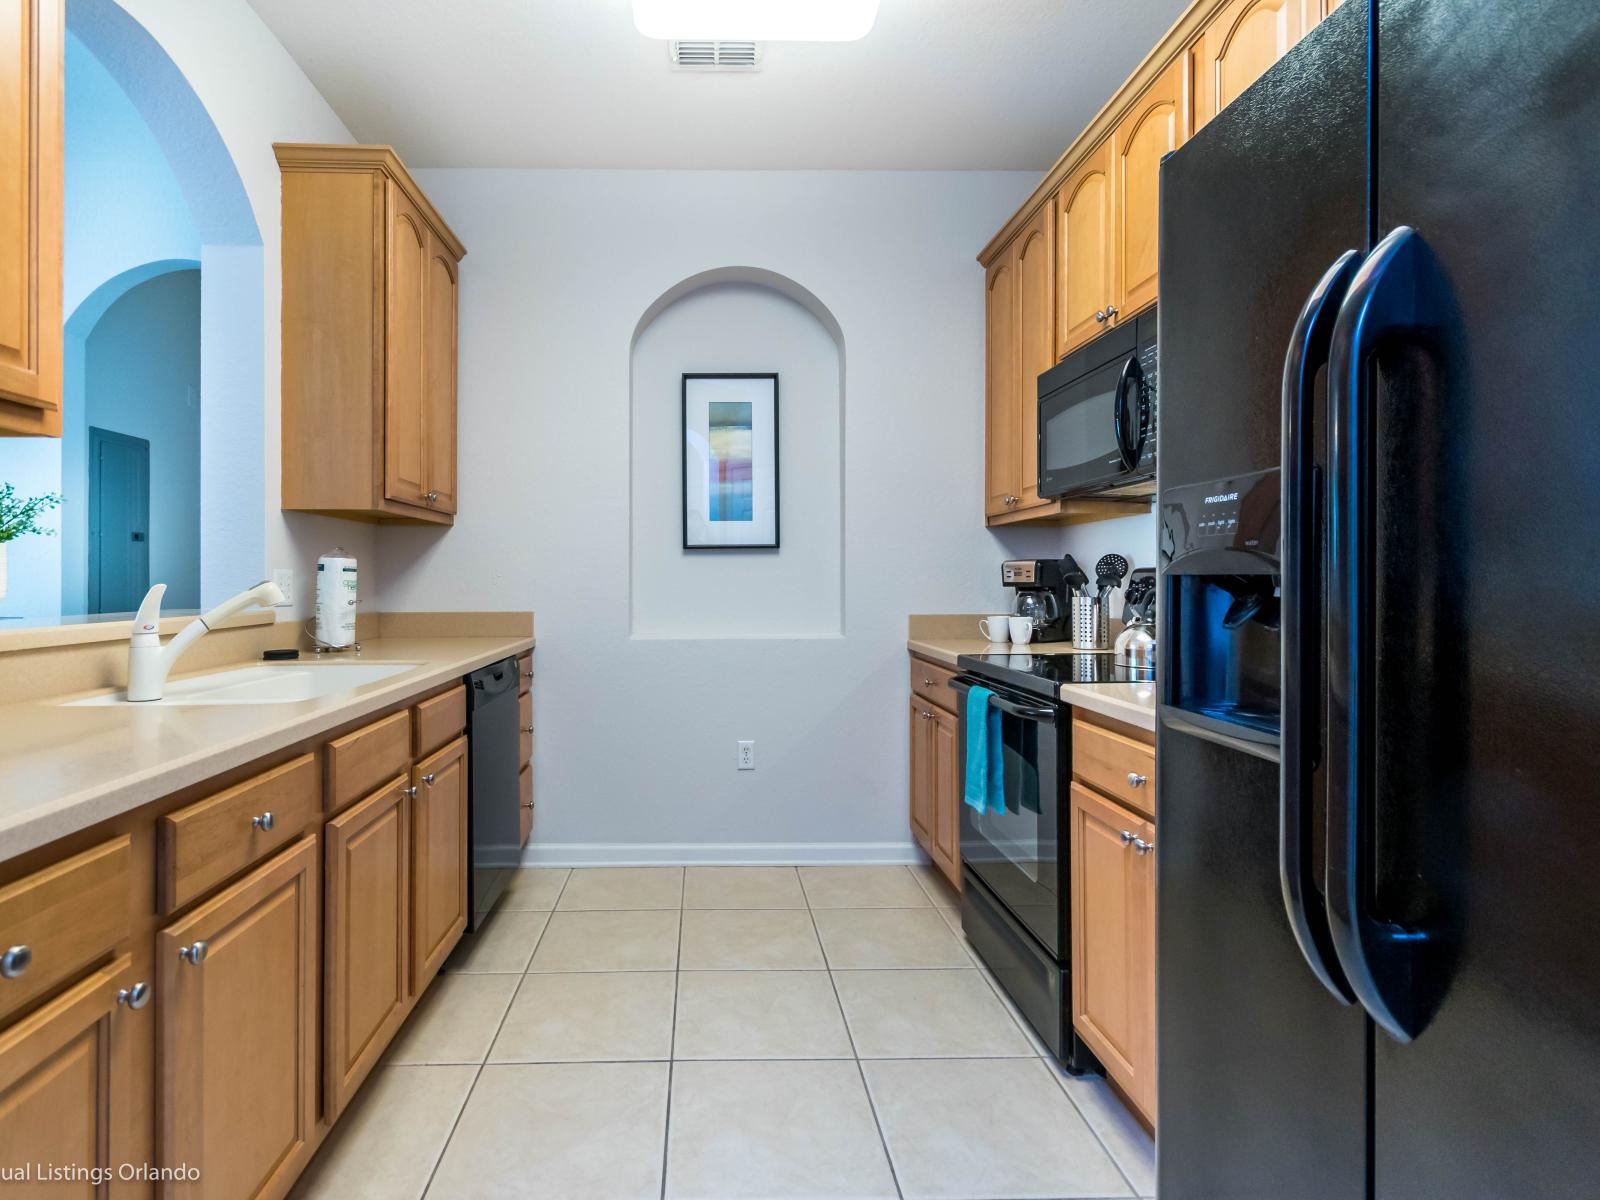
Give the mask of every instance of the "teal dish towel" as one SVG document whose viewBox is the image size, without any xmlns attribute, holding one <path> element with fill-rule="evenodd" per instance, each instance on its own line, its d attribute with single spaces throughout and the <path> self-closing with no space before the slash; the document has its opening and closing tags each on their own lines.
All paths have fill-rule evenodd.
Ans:
<svg viewBox="0 0 1600 1200">
<path fill-rule="evenodd" d="M 989 704 L 992 693 L 989 689 L 973 685 L 969 690 L 966 701 L 966 726 L 964 802 L 980 813 L 1005 811 L 1004 771 L 1000 711 Z"/>
</svg>

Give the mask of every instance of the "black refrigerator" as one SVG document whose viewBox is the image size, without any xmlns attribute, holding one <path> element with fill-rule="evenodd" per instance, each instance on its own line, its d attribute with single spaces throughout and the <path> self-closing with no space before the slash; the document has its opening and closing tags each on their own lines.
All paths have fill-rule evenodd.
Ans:
<svg viewBox="0 0 1600 1200">
<path fill-rule="evenodd" d="M 1162 165 L 1159 512 L 1161 578 L 1157 900 L 1158 1187 L 1161 1200 L 1549 1200 L 1600 1196 L 1600 734 L 1600 5 L 1589 0 L 1349 0 Z"/>
</svg>

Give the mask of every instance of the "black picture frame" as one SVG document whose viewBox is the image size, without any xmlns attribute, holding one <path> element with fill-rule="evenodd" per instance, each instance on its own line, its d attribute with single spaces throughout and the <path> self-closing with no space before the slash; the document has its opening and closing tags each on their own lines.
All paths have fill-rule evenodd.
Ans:
<svg viewBox="0 0 1600 1200">
<path fill-rule="evenodd" d="M 680 392 L 680 492 L 682 549 L 686 552 L 755 551 L 777 551 L 780 547 L 781 519 L 781 497 L 780 388 L 778 372 L 686 372 L 681 375 Z M 773 503 L 773 534 L 771 542 L 705 545 L 691 545 L 689 537 L 688 485 L 688 394 L 690 381 L 701 379 L 751 379 L 770 380 L 772 385 Z"/>
</svg>

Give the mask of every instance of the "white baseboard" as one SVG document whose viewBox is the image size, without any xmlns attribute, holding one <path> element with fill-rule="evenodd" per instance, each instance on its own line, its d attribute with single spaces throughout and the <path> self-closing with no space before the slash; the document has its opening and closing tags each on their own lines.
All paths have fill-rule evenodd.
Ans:
<svg viewBox="0 0 1600 1200">
<path fill-rule="evenodd" d="M 532 843 L 523 850 L 521 861 L 522 866 L 760 865 L 919 864 L 927 859 L 913 841 L 884 843 L 656 843 L 634 844 L 608 843 Z"/>
</svg>

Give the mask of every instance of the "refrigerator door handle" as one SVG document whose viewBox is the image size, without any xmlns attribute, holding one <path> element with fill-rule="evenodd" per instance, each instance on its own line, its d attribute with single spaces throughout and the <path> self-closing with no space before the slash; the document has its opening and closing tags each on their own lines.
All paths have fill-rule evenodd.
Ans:
<svg viewBox="0 0 1600 1200">
<path fill-rule="evenodd" d="M 1317 372 L 1327 363 L 1335 319 L 1361 258 L 1352 248 L 1331 264 L 1308 296 L 1296 322 L 1285 359 L 1282 386 L 1282 490 L 1281 697 L 1279 876 L 1285 912 L 1302 956 L 1322 986 L 1342 1004 L 1351 1004 L 1356 997 L 1336 959 L 1325 906 L 1313 880 L 1313 842 L 1326 831 L 1312 826 L 1313 778 L 1321 753 L 1321 472 L 1315 461 L 1313 387 Z"/>
<path fill-rule="evenodd" d="M 1429 312 L 1425 245 L 1410 227 L 1399 226 L 1379 243 L 1353 278 L 1335 324 L 1329 359 L 1329 485 L 1327 653 L 1328 671 L 1327 855 L 1325 884 L 1333 945 L 1353 991 L 1374 1021 L 1399 1042 L 1410 1043 L 1427 1023 L 1420 982 L 1432 935 L 1376 917 L 1369 908 L 1375 884 L 1373 795 L 1376 772 L 1372 734 L 1375 687 L 1373 624 L 1375 493 L 1372 465 L 1375 428 L 1371 387 L 1375 355 L 1383 346 L 1414 339 L 1436 322 Z"/>
</svg>

